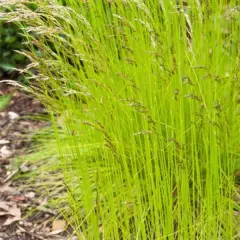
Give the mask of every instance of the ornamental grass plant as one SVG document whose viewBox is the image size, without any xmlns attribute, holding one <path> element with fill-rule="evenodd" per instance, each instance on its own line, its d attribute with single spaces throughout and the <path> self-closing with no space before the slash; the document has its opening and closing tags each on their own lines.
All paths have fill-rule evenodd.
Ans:
<svg viewBox="0 0 240 240">
<path fill-rule="evenodd" d="M 3 18 L 16 22 L 20 27 L 24 27 L 24 34 L 29 50 L 22 53 L 32 61 L 26 69 L 18 70 L 27 75 L 30 85 L 27 89 L 43 102 L 51 115 L 60 160 L 58 164 L 63 172 L 63 182 L 67 189 L 67 201 L 70 210 L 64 214 L 80 239 L 207 239 L 239 239 L 239 225 L 234 215 L 235 204 L 233 197 L 237 191 L 234 181 L 234 172 L 237 168 L 240 158 L 240 137 L 239 72 L 240 61 L 239 51 L 240 22 L 238 0 L 222 1 L 205 1 L 191 0 L 187 1 L 99 0 L 80 1 L 70 0 L 60 1 L 50 0 L 18 1 L 1 1 L 0 6 L 8 8 L 8 13 L 2 13 Z"/>
</svg>

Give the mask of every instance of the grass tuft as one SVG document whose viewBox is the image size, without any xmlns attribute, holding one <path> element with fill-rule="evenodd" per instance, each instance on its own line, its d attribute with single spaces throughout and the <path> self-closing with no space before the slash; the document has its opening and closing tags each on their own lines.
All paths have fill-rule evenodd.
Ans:
<svg viewBox="0 0 240 240">
<path fill-rule="evenodd" d="M 27 1 L 2 2 L 0 6 L 11 7 L 12 11 L 3 16 L 25 27 L 25 36 L 30 50 L 24 53 L 32 62 L 24 71 L 28 75 L 31 90 L 46 106 L 51 113 L 64 177 L 64 182 L 68 190 L 68 203 L 71 210 L 71 222 L 81 240 L 83 236 L 89 239 L 236 239 L 239 233 L 233 215 L 234 171 L 239 163 L 239 131 L 240 127 L 239 104 L 239 9 L 235 0 L 225 1 L 171 1 L 142 0 L 84 1 L 76 1 L 66 0 L 64 7 L 54 0 L 34 1 L 37 7 L 35 11 L 30 10 Z"/>
</svg>

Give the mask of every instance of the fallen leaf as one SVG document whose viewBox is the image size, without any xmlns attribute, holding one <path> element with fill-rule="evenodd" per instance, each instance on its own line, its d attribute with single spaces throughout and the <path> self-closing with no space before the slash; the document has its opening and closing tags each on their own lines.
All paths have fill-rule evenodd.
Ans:
<svg viewBox="0 0 240 240">
<path fill-rule="evenodd" d="M 12 223 L 20 220 L 22 218 L 16 217 L 9 217 L 3 224 L 3 226 L 7 226 L 12 224 Z"/>
<path fill-rule="evenodd" d="M 10 208 L 8 212 L 10 214 L 15 217 L 17 217 L 21 218 L 21 212 L 20 208 L 18 208 L 16 204 L 13 204 Z"/>
<path fill-rule="evenodd" d="M 0 186 L 0 193 L 4 193 L 7 192 L 12 193 L 16 191 L 14 188 L 10 187 L 10 184 L 12 183 L 7 183 Z"/>
<path fill-rule="evenodd" d="M 20 220 L 21 218 L 21 211 L 17 206 L 15 203 L 14 205 L 10 206 L 9 210 L 7 211 L 5 215 L 12 215 L 10 216 L 9 216 L 5 222 L 4 221 L 3 226 L 7 226 L 12 224 L 12 223 Z"/>
<path fill-rule="evenodd" d="M 52 230 L 54 231 L 63 229 L 63 231 L 66 226 L 66 222 L 63 220 L 54 220 L 52 224 Z"/>
<path fill-rule="evenodd" d="M 0 216 L 5 216 L 9 215 L 9 213 L 4 211 L 0 211 Z"/>
<path fill-rule="evenodd" d="M 0 209 L 1 209 L 5 211 L 9 211 L 9 205 L 5 202 L 0 202 Z"/>
</svg>

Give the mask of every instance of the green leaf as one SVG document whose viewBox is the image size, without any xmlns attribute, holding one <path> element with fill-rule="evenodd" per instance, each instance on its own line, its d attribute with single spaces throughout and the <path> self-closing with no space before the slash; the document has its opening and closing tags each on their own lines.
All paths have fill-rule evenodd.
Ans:
<svg viewBox="0 0 240 240">
<path fill-rule="evenodd" d="M 4 109 L 6 107 L 7 107 L 10 102 L 10 101 L 12 97 L 12 95 L 11 94 L 4 96 L 0 96 L 0 111 Z"/>
<path fill-rule="evenodd" d="M 19 61 L 23 61 L 27 58 L 22 54 L 15 54 L 13 58 L 15 60 Z"/>
<path fill-rule="evenodd" d="M 6 44 L 7 43 L 11 43 L 9 44 L 16 42 L 17 40 L 16 36 L 7 36 L 5 39 Z"/>
<path fill-rule="evenodd" d="M 12 71 L 14 69 L 14 65 L 8 63 L 4 64 L 6 63 L 0 63 L 0 68 L 4 70 L 5 71 Z"/>
</svg>

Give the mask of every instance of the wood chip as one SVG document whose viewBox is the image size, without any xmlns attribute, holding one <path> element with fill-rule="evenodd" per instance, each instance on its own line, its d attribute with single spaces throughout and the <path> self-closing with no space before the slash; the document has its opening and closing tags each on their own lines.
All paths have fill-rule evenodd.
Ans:
<svg viewBox="0 0 240 240">
<path fill-rule="evenodd" d="M 8 158 L 12 155 L 12 153 L 5 144 L 0 150 L 0 157 L 4 160 Z"/>
<path fill-rule="evenodd" d="M 11 120 L 15 120 L 15 119 L 19 118 L 19 114 L 18 114 L 14 112 L 10 112 L 12 111 L 8 112 L 8 115 Z"/>
<path fill-rule="evenodd" d="M 1 139 L 0 140 L 0 145 L 10 144 L 9 143 L 11 142 L 9 140 Z"/>
</svg>

